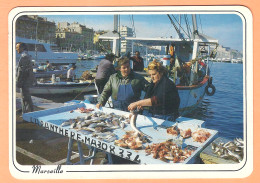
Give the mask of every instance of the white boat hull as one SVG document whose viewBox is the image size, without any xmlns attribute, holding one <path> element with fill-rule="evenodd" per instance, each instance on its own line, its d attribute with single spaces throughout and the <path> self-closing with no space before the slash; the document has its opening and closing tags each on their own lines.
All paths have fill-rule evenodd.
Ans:
<svg viewBox="0 0 260 183">
<path fill-rule="evenodd" d="M 50 71 L 38 72 L 34 72 L 34 74 L 36 78 L 50 78 L 52 75 L 53 74 L 57 75 L 55 76 L 59 76 L 61 75 L 66 76 L 67 74 L 67 70 L 53 70 L 55 71 Z"/>
<path fill-rule="evenodd" d="M 78 58 L 78 53 L 68 52 L 54 52 L 51 48 L 51 46 L 54 46 L 54 44 L 45 43 L 30 39 L 18 37 L 16 37 L 16 42 L 22 42 L 26 44 L 27 44 L 28 50 L 29 48 L 28 53 L 37 64 L 45 64 L 47 60 L 48 61 L 53 64 L 72 64 L 77 62 Z M 40 49 L 36 51 L 33 46 L 33 49 L 32 50 L 32 45 L 39 45 L 41 49 Z M 16 63 L 18 63 L 20 56 L 20 54 L 16 52 Z"/>
<path fill-rule="evenodd" d="M 188 113 L 195 109 L 201 101 L 202 101 L 205 94 L 205 87 L 207 86 L 208 82 L 208 77 L 206 76 L 203 81 L 201 81 L 198 85 L 186 86 L 177 86 L 180 98 L 180 104 L 179 111 L 181 115 L 187 114 Z"/>
<path fill-rule="evenodd" d="M 54 83 L 55 84 L 47 83 L 49 84 L 40 83 L 35 86 L 31 87 L 30 90 L 31 95 L 41 95 L 60 94 L 75 94 L 80 93 L 91 92 L 96 90 L 94 84 L 94 83 L 85 82 L 83 83 L 65 82 L 61 82 L 66 84 L 62 84 Z"/>
</svg>

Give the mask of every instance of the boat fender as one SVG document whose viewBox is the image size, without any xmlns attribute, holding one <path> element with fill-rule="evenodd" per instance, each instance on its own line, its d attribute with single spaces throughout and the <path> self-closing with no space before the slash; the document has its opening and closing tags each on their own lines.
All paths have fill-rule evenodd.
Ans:
<svg viewBox="0 0 260 183">
<path fill-rule="evenodd" d="M 208 85 L 205 87 L 205 91 L 208 96 L 213 96 L 216 90 L 215 86 L 212 84 L 212 77 L 210 77 L 208 81 Z M 212 88 L 211 89 L 211 90 L 208 89 Z"/>
</svg>

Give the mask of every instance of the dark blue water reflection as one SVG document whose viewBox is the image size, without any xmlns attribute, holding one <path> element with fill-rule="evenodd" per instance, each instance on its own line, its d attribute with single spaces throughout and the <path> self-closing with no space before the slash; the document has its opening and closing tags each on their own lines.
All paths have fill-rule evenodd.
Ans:
<svg viewBox="0 0 260 183">
<path fill-rule="evenodd" d="M 243 138 L 243 64 L 221 63 L 213 63 L 211 67 L 211 76 L 213 76 L 213 83 L 216 88 L 216 93 L 212 96 L 205 96 L 204 100 L 197 110 L 187 116 L 194 118 L 205 120 L 206 128 L 214 129 L 219 131 L 219 136 L 226 137 L 232 139 L 236 137 Z"/>
</svg>

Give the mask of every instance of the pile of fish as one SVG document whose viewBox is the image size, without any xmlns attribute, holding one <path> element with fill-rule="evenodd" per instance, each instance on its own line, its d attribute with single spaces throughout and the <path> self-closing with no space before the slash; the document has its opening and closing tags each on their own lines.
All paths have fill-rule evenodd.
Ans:
<svg viewBox="0 0 260 183">
<path fill-rule="evenodd" d="M 160 143 L 149 145 L 145 148 L 145 151 L 147 155 L 148 155 L 152 154 L 154 159 L 159 159 L 166 162 L 173 161 L 173 163 L 183 162 L 184 161 L 189 157 L 191 156 L 191 155 L 194 151 L 193 149 L 189 149 L 187 148 L 183 149 L 177 144 L 171 140 L 168 140 L 168 141 Z"/>
<path fill-rule="evenodd" d="M 180 129 L 179 130 L 178 125 L 174 125 L 174 126 L 167 128 L 167 133 L 172 135 L 177 136 L 179 135 L 185 139 L 186 138 L 192 137 L 194 141 L 202 143 L 206 141 L 210 136 L 211 134 L 207 131 L 204 129 L 202 129 L 200 128 L 193 132 L 192 132 L 190 128 L 185 130 Z"/>
<path fill-rule="evenodd" d="M 100 140 L 107 142 L 112 142 L 116 140 L 117 140 L 117 136 L 113 133 L 109 131 L 107 132 L 101 133 L 99 132 L 95 133 L 97 132 L 92 133 L 92 136 Z"/>
<path fill-rule="evenodd" d="M 115 140 L 114 144 L 120 147 L 127 148 L 129 148 L 134 150 L 138 150 L 143 149 L 143 143 L 149 142 L 149 140 L 145 136 L 140 133 L 135 132 L 137 131 L 127 131 L 125 135 L 124 134 L 120 140 Z"/>
<path fill-rule="evenodd" d="M 99 111 L 94 111 L 90 109 L 80 109 L 80 112 L 86 113 L 86 115 L 84 116 L 78 117 L 74 119 L 71 119 L 62 123 L 61 126 L 63 127 L 68 126 L 72 129 L 74 129 L 86 135 L 92 134 L 92 136 L 96 137 L 96 138 L 111 142 L 115 140 L 116 139 L 115 135 L 111 132 L 115 129 L 122 128 L 124 128 L 126 124 L 130 123 L 129 116 L 117 115 L 113 113 L 107 114 L 103 112 Z"/>
<path fill-rule="evenodd" d="M 227 159 L 231 159 L 237 162 L 241 162 L 243 160 L 244 152 L 244 144 L 243 140 L 239 138 L 236 138 L 232 141 L 230 141 L 226 143 L 220 142 L 218 144 L 213 142 L 211 145 L 212 145 L 212 149 L 214 153 L 218 155 L 219 157 Z"/>
</svg>

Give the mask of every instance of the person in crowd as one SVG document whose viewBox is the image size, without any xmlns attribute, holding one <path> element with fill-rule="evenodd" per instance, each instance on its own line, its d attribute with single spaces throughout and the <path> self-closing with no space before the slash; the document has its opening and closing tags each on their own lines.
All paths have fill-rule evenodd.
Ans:
<svg viewBox="0 0 260 183">
<path fill-rule="evenodd" d="M 73 81 L 75 78 L 75 73 L 76 65 L 72 65 L 72 66 L 67 72 L 67 81 Z"/>
<path fill-rule="evenodd" d="M 144 77 L 132 71 L 130 67 L 130 62 L 128 58 L 124 57 L 119 59 L 118 64 L 119 69 L 116 74 L 111 75 L 108 81 L 105 86 L 96 106 L 98 108 L 105 105 L 105 104 L 110 96 L 111 96 L 113 105 L 114 108 L 120 110 L 127 111 L 127 108 L 129 104 L 135 101 L 140 100 L 140 98 L 142 90 L 145 90 L 145 86 L 147 86 L 147 82 L 144 78 Z"/>
<path fill-rule="evenodd" d="M 180 104 L 180 98 L 178 92 L 178 91 L 175 85 L 167 76 L 167 70 L 159 61 L 155 60 L 151 62 L 150 62 L 148 66 L 148 70 L 150 77 L 151 75 L 152 82 L 148 88 L 144 99 L 132 103 L 128 106 L 128 110 L 134 110 L 137 108 L 141 108 L 144 106 L 149 106 L 149 111 L 144 111 L 143 114 L 147 116 L 154 117 L 167 120 L 175 121 L 176 119 L 179 115 L 178 109 Z"/>
<path fill-rule="evenodd" d="M 47 71 L 51 71 L 53 69 L 52 64 L 48 61 L 46 61 L 46 65 L 45 70 Z"/>
<path fill-rule="evenodd" d="M 143 71 L 144 69 L 144 63 L 143 59 L 140 55 L 140 53 L 141 52 L 137 51 L 135 52 L 135 56 L 134 56 L 129 59 L 133 61 L 133 71 Z"/>
<path fill-rule="evenodd" d="M 98 66 L 96 75 L 95 80 L 95 81 L 97 88 L 99 94 L 101 94 L 104 88 L 104 87 L 108 80 L 110 76 L 116 72 L 113 63 L 113 59 L 114 61 L 115 55 L 113 54 L 107 54 L 105 57 L 105 59 L 101 60 L 100 64 Z"/>
<path fill-rule="evenodd" d="M 16 76 L 17 86 L 19 89 L 20 87 L 20 91 L 22 98 L 22 102 L 21 100 L 22 106 L 22 113 L 32 112 L 33 110 L 33 105 L 31 95 L 29 89 L 32 85 L 35 80 L 34 74 L 33 71 L 33 65 L 31 57 L 28 53 L 28 51 L 27 47 L 25 43 L 20 42 L 16 44 L 16 49 L 19 54 L 21 54 L 21 56 L 18 63 Z"/>
</svg>

